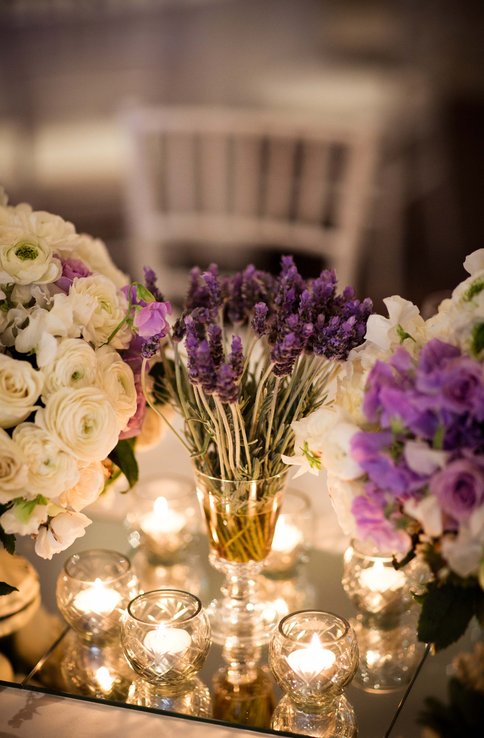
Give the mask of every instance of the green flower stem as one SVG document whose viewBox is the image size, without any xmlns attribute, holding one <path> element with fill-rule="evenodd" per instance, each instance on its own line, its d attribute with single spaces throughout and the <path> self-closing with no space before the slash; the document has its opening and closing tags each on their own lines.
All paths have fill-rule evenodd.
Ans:
<svg viewBox="0 0 484 738">
<path fill-rule="evenodd" d="M 232 411 L 238 418 L 242 436 L 242 438 L 246 455 L 247 465 L 247 471 L 249 478 L 252 473 L 252 461 L 250 453 L 249 448 L 244 421 L 242 417 L 239 405 L 237 404 L 235 408 L 232 406 Z"/>
<path fill-rule="evenodd" d="M 230 402 L 230 408 L 232 416 L 234 428 L 235 445 L 235 449 L 236 465 L 239 469 L 241 465 L 241 453 L 240 432 L 238 416 L 234 404 Z"/>
<path fill-rule="evenodd" d="M 270 411 L 268 426 L 266 434 L 265 449 L 265 453 L 267 456 L 271 442 L 272 429 L 279 387 L 281 381 L 280 377 L 276 377 L 273 393 Z"/>
<path fill-rule="evenodd" d="M 215 406 L 216 406 L 218 416 L 221 420 L 224 427 L 226 440 L 228 445 L 228 456 L 229 466 L 231 470 L 233 479 L 237 479 L 239 473 L 239 469 L 235 462 L 234 449 L 234 443 L 232 437 L 232 432 L 222 403 L 216 395 L 214 395 Z"/>
<path fill-rule="evenodd" d="M 199 387 L 195 386 L 195 391 L 202 403 L 204 408 L 212 423 L 213 431 L 217 446 L 221 469 L 222 478 L 227 478 L 230 467 L 223 438 L 218 422 L 213 413 L 205 396 L 203 391 Z"/>
<path fill-rule="evenodd" d="M 259 381 L 259 383 L 253 408 L 252 411 L 252 420 L 250 429 L 249 436 L 252 440 L 255 427 L 256 423 L 259 412 L 262 394 L 266 388 L 266 383 L 272 371 L 272 363 L 269 363 L 263 375 Z"/>
</svg>

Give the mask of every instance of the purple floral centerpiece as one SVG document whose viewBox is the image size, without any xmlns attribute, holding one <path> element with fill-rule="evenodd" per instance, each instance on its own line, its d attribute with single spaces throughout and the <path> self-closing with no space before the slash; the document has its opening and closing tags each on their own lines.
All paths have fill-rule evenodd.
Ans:
<svg viewBox="0 0 484 738">
<path fill-rule="evenodd" d="M 344 530 L 355 538 L 372 544 L 380 551 L 393 552 L 397 569 L 416 558 L 428 568 L 429 579 L 421 600 L 423 604 L 419 627 L 419 638 L 443 648 L 461 635 L 472 616 L 482 614 L 484 573 L 484 249 L 469 256 L 464 264 L 471 276 L 456 288 L 451 298 L 442 302 L 437 315 L 424 322 L 414 305 L 394 296 L 385 300 L 390 318 L 374 315 L 369 318 L 365 344 L 353 351 L 337 382 L 335 403 L 295 426 L 297 445 L 304 453 L 287 461 L 316 468 L 322 464 L 328 469 L 328 488 Z"/>
</svg>

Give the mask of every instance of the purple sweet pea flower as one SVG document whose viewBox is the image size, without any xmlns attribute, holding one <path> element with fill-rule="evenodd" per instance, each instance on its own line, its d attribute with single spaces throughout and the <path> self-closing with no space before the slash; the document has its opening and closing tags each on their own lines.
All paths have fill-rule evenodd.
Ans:
<svg viewBox="0 0 484 738">
<path fill-rule="evenodd" d="M 450 518 L 459 523 L 468 520 L 473 511 L 480 507 L 484 502 L 484 465 L 476 460 L 466 459 L 459 459 L 449 464 L 432 478 L 429 486 L 430 492 L 438 498 L 443 510 Z"/>
<path fill-rule="evenodd" d="M 92 272 L 88 268 L 81 260 L 73 258 L 61 259 L 62 269 L 62 275 L 55 283 L 59 288 L 67 294 L 75 278 L 83 278 L 91 276 Z"/>
<path fill-rule="evenodd" d="M 352 513 L 355 518 L 359 538 L 363 540 L 370 540 L 380 551 L 390 551 L 404 554 L 410 549 L 410 538 L 404 531 L 395 528 L 395 521 L 387 519 L 384 514 L 385 505 L 383 500 L 369 496 L 360 495 L 354 499 L 352 505 Z"/>
<path fill-rule="evenodd" d="M 151 338 L 156 335 L 160 338 L 164 337 L 167 333 L 169 329 L 169 325 L 166 319 L 167 315 L 171 313 L 171 307 L 169 302 L 150 302 L 136 311 L 133 320 L 133 325 L 138 335 L 144 338 Z"/>
</svg>

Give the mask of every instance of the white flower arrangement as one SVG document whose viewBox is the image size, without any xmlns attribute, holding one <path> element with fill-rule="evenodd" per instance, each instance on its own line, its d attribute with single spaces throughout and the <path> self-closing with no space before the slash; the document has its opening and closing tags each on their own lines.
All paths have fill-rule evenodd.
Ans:
<svg viewBox="0 0 484 738">
<path fill-rule="evenodd" d="M 130 305 L 127 293 L 128 278 L 113 265 L 103 242 L 77 234 L 73 225 L 48 212 L 36 212 L 27 204 L 10 206 L 0 192 L 0 538 L 7 550 L 13 551 L 15 535 L 32 535 L 36 538 L 35 549 L 38 555 L 49 559 L 83 534 L 91 521 L 81 511 L 99 496 L 114 466 L 105 459 L 116 449 L 116 465 L 123 468 L 121 443 L 133 462 L 132 442 L 120 439 L 133 437 L 140 430 L 145 404 L 136 367 L 130 359 L 128 347 L 136 335 L 127 317 Z"/>
</svg>

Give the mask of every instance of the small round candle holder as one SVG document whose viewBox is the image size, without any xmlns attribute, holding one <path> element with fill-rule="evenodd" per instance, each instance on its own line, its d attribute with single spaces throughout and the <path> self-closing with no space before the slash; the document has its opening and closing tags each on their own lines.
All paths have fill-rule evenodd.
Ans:
<svg viewBox="0 0 484 738">
<path fill-rule="evenodd" d="M 194 677 L 203 665 L 210 645 L 210 628 L 208 618 L 198 598 L 192 594 L 181 590 L 171 589 L 161 589 L 141 594 L 130 602 L 124 617 L 122 627 L 122 644 L 126 658 L 136 673 L 149 683 L 171 689 L 177 688 Z"/>
<path fill-rule="evenodd" d="M 189 592 L 199 597 L 206 595 L 207 585 L 207 577 L 200 557 L 196 552 L 186 551 L 180 555 L 179 559 L 171 563 L 163 563 L 154 561 L 149 553 L 145 549 L 139 548 L 132 558 L 132 565 L 139 579 L 141 591 L 151 591 L 157 589 L 178 589 Z"/>
<path fill-rule="evenodd" d="M 313 535 L 313 519 L 310 500 L 303 492 L 293 489 L 288 489 L 284 494 L 281 511 L 276 524 L 271 550 L 264 563 L 263 573 L 267 576 L 274 577 L 284 576 L 289 572 L 295 570 L 298 565 L 306 560 L 309 548 L 311 544 Z"/>
<path fill-rule="evenodd" d="M 393 566 L 393 555 L 378 552 L 368 545 L 362 542 L 352 541 L 350 546 L 345 550 L 342 585 L 346 593 L 355 606 L 362 611 L 380 617 L 392 618 L 408 610 L 412 603 L 412 595 L 407 581 L 407 577 L 403 570 L 396 570 Z"/>
<path fill-rule="evenodd" d="M 128 603 L 139 592 L 138 581 L 131 567 L 129 559 L 122 554 L 115 551 L 99 549 L 93 549 L 77 553 L 68 558 L 57 580 L 56 594 L 58 607 L 66 622 L 86 641 L 102 643 L 112 640 L 119 636 L 121 616 Z"/>
<path fill-rule="evenodd" d="M 154 563 L 172 563 L 191 542 L 199 520 L 198 505 L 193 482 L 182 477 L 168 476 L 148 479 L 137 484 L 133 492 L 133 507 L 128 513 L 126 519 L 128 525 L 131 529 L 130 542 L 134 547 L 141 545 L 146 549 Z"/>
<path fill-rule="evenodd" d="M 277 681 L 290 700 L 298 709 L 308 713 L 324 713 L 328 716 L 341 712 L 350 713 L 352 709 L 343 694 L 343 690 L 353 678 L 358 665 L 358 648 L 355 633 L 347 621 L 340 617 L 331 613 L 315 610 L 306 610 L 289 614 L 279 622 L 279 626 L 270 643 L 269 650 L 269 665 Z"/>
<path fill-rule="evenodd" d="M 373 618 L 360 613 L 350 621 L 357 637 L 360 657 L 358 668 L 352 683 L 370 693 L 388 693 L 396 691 L 406 686 L 410 681 L 423 655 L 425 645 L 417 641 L 417 618 L 414 612 L 405 613 L 394 622 L 389 624 L 380 624 Z"/>
<path fill-rule="evenodd" d="M 155 686 L 141 679 L 134 680 L 129 689 L 127 704 L 142 706 L 198 717 L 210 718 L 212 714 L 212 703 L 209 688 L 197 677 L 184 683 L 177 689 L 167 689 Z"/>
</svg>

